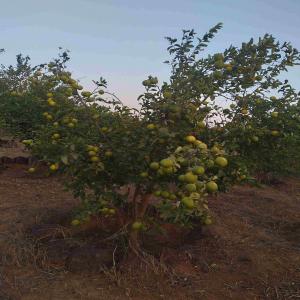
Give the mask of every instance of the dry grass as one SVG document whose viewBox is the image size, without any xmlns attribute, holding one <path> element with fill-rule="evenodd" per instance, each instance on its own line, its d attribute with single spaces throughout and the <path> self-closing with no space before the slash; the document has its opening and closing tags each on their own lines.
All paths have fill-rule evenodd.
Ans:
<svg viewBox="0 0 300 300">
<path fill-rule="evenodd" d="M 59 185 L 59 178 L 28 177 L 22 166 L 13 166 L 0 174 L 0 299 L 26 300 L 111 299 L 201 299 L 215 300 L 234 299 L 299 299 L 300 291 L 300 180 L 295 178 L 286 179 L 274 186 L 267 186 L 260 189 L 246 186 L 234 188 L 230 193 L 221 195 L 210 200 L 212 212 L 215 217 L 215 224 L 203 232 L 200 239 L 195 236 L 177 248 L 165 248 L 159 258 L 143 254 L 143 260 L 129 258 L 119 265 L 117 255 L 119 249 L 113 248 L 112 255 L 114 263 L 112 268 L 105 268 L 100 274 L 86 270 L 79 272 L 70 272 L 65 266 L 63 257 L 53 250 L 53 246 L 62 244 L 74 248 L 83 246 L 94 237 L 86 238 L 74 233 L 65 223 L 70 211 L 78 203 Z M 49 234 L 40 234 L 34 240 L 29 234 L 31 228 L 51 220 L 53 227 Z"/>
</svg>

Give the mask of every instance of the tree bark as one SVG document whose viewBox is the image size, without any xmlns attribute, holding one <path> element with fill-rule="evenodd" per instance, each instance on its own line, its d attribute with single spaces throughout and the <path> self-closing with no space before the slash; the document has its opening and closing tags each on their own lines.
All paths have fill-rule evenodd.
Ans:
<svg viewBox="0 0 300 300">
<path fill-rule="evenodd" d="M 140 245 L 138 237 L 139 236 L 139 232 L 135 230 L 131 230 L 129 234 L 129 236 L 128 240 L 130 249 L 138 256 L 141 251 Z"/>
<path fill-rule="evenodd" d="M 151 195 L 152 194 L 147 194 L 142 197 L 141 201 L 139 204 L 136 200 L 139 195 L 139 188 L 137 185 L 134 195 L 133 199 L 134 219 L 133 217 L 134 222 L 137 221 L 142 220 L 147 210 L 149 203 Z M 139 239 L 140 234 L 140 230 L 134 230 L 130 229 L 129 235 L 128 238 L 129 246 L 133 253 L 137 255 L 138 256 L 140 256 L 141 252 L 141 247 Z"/>
</svg>

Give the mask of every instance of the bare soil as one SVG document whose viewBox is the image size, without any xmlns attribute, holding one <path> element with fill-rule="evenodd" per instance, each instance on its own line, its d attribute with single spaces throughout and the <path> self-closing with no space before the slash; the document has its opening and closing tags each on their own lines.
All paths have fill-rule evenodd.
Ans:
<svg viewBox="0 0 300 300">
<path fill-rule="evenodd" d="M 4 156 L 5 157 L 13 158 L 20 157 L 26 157 L 26 158 L 30 156 L 30 154 L 26 149 L 24 145 L 19 141 L 10 137 L 5 135 L 4 133 L 0 131 L 0 158 Z"/>
<path fill-rule="evenodd" d="M 41 173 L 31 175 L 27 173 L 25 165 L 10 164 L 0 174 L 0 300 L 24 300 L 115 299 L 202 299 L 213 300 L 236 299 L 300 299 L 300 178 L 286 178 L 272 186 L 255 187 L 245 186 L 234 187 L 229 193 L 219 195 L 210 199 L 210 205 L 215 222 L 200 232 L 193 232 L 183 244 L 163 249 L 159 260 L 149 258 L 147 264 L 137 260 L 127 261 L 117 267 L 96 270 L 97 262 L 108 258 L 108 252 L 95 246 L 95 238 L 83 237 L 68 226 L 71 211 L 79 203 L 61 186 L 61 177 L 48 177 Z M 71 269 L 66 263 L 70 251 L 78 254 Z"/>
</svg>

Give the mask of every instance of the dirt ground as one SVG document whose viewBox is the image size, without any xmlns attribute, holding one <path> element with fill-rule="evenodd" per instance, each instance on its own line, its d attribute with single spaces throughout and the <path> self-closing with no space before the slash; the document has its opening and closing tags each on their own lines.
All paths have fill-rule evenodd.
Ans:
<svg viewBox="0 0 300 300">
<path fill-rule="evenodd" d="M 30 152 L 26 151 L 25 147 L 21 142 L 16 139 L 13 139 L 3 133 L 0 128 L 0 158 L 4 157 L 13 158 L 21 157 L 26 158 L 30 156 Z"/>
<path fill-rule="evenodd" d="M 203 232 L 190 237 L 188 242 L 175 248 L 166 248 L 158 261 L 146 264 L 134 262 L 118 269 L 114 268 L 107 269 L 103 272 L 96 272 L 88 268 L 71 271 L 64 266 L 63 250 L 61 257 L 51 257 L 50 242 L 43 248 L 27 231 L 52 218 L 59 223 L 78 203 L 62 186 L 60 177 L 47 177 L 39 174 L 31 175 L 26 172 L 27 166 L 12 164 L 0 173 L 0 300 L 24 300 L 123 299 L 201 299 L 214 300 L 235 299 L 239 300 L 254 299 L 300 299 L 300 178 L 284 178 L 281 182 L 271 186 L 258 187 L 242 186 L 233 188 L 230 192 L 210 199 L 210 206 L 215 220 L 214 224 L 206 228 Z M 51 238 L 53 249 L 59 248 L 56 240 Z M 66 234 L 62 240 L 67 240 L 72 238 Z"/>
</svg>

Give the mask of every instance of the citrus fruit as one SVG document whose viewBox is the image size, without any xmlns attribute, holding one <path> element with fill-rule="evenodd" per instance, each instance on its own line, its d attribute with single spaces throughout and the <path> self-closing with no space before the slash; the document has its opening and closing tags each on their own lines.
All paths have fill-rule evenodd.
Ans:
<svg viewBox="0 0 300 300">
<path fill-rule="evenodd" d="M 185 206 L 190 209 L 194 208 L 195 205 L 194 204 L 193 198 L 192 200 L 190 197 L 183 197 L 181 201 L 184 205 Z"/>
<path fill-rule="evenodd" d="M 196 141 L 196 138 L 194 136 L 190 135 L 188 136 L 186 136 L 185 139 L 187 142 L 192 143 Z"/>
<path fill-rule="evenodd" d="M 215 160 L 215 162 L 218 166 L 222 167 L 226 167 L 228 164 L 228 162 L 226 158 L 219 156 L 221 157 L 217 157 Z"/>
<path fill-rule="evenodd" d="M 193 169 L 193 173 L 197 175 L 202 175 L 206 172 L 205 171 L 204 167 L 200 166 L 195 167 Z"/>
<path fill-rule="evenodd" d="M 109 150 L 105 152 L 105 156 L 107 157 L 111 157 L 113 155 L 112 151 L 109 151 Z"/>
<path fill-rule="evenodd" d="M 185 181 L 185 175 L 179 175 L 178 178 L 178 180 L 182 182 Z"/>
<path fill-rule="evenodd" d="M 167 191 L 163 191 L 162 190 L 161 195 L 163 198 L 168 198 L 170 195 L 171 194 Z"/>
<path fill-rule="evenodd" d="M 114 215 L 116 211 L 114 211 L 116 210 L 112 208 L 108 210 L 108 213 L 112 215 Z"/>
<path fill-rule="evenodd" d="M 131 226 L 133 230 L 141 230 L 143 226 L 143 223 L 139 221 L 135 221 Z"/>
<path fill-rule="evenodd" d="M 98 162 L 99 161 L 99 157 L 95 156 L 93 156 L 89 159 L 93 162 Z"/>
<path fill-rule="evenodd" d="M 195 175 L 191 172 L 187 173 L 184 175 L 184 178 L 185 182 L 190 183 L 196 183 L 197 179 L 198 179 L 197 175 Z"/>
<path fill-rule="evenodd" d="M 211 181 L 207 183 L 206 186 L 207 191 L 212 192 L 216 192 L 218 189 L 218 185 L 215 183 L 217 182 Z"/>
<path fill-rule="evenodd" d="M 147 129 L 151 130 L 155 129 L 155 125 L 153 124 L 148 124 L 147 127 Z"/>
<path fill-rule="evenodd" d="M 51 164 L 49 168 L 50 168 L 51 171 L 56 171 L 58 168 L 57 164 Z"/>
<path fill-rule="evenodd" d="M 173 166 L 173 161 L 170 159 L 162 159 L 160 162 L 160 163 L 164 168 L 168 168 Z"/>
<path fill-rule="evenodd" d="M 159 163 L 157 162 L 152 162 L 150 165 L 150 169 L 154 170 L 158 170 L 159 168 Z"/>
<path fill-rule="evenodd" d="M 186 184 L 185 189 L 189 192 L 191 193 L 196 191 L 197 189 L 196 185 L 193 183 L 188 183 L 190 184 Z"/>
<path fill-rule="evenodd" d="M 77 219 L 73 219 L 75 220 L 72 220 L 71 225 L 74 226 L 78 226 L 80 223 L 81 222 Z"/>
<path fill-rule="evenodd" d="M 208 225 L 212 224 L 212 220 L 210 218 L 206 218 L 204 221 L 204 224 L 207 225 Z"/>
<path fill-rule="evenodd" d="M 197 123 L 197 125 L 198 127 L 203 129 L 204 127 L 205 129 L 206 125 L 204 121 L 201 121 Z"/>
<path fill-rule="evenodd" d="M 272 130 L 271 133 L 272 136 L 279 136 L 280 132 L 279 134 L 279 131 L 275 130 Z"/>
<path fill-rule="evenodd" d="M 47 102 L 49 106 L 55 106 L 56 104 L 56 102 L 54 100 L 50 99 L 48 99 Z"/>
<path fill-rule="evenodd" d="M 91 92 L 87 91 L 82 91 L 81 94 L 83 97 L 89 97 L 93 94 Z"/>
<path fill-rule="evenodd" d="M 153 194 L 157 197 L 159 197 L 161 195 L 161 191 L 155 191 Z"/>
</svg>

